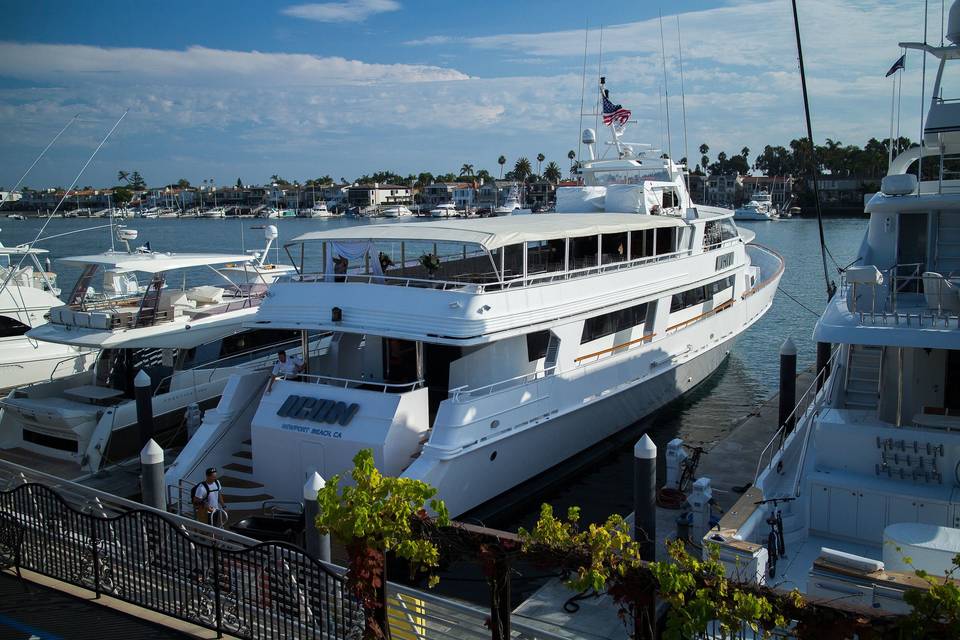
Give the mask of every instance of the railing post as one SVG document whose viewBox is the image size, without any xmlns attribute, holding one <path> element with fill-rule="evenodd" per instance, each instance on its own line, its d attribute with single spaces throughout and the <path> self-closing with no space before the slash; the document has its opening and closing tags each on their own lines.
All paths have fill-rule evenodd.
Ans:
<svg viewBox="0 0 960 640">
<path fill-rule="evenodd" d="M 217 638 L 223 638 L 223 623 L 220 577 L 220 553 L 216 541 L 214 541 L 213 552 L 213 584 L 215 603 L 215 610 Z"/>
<path fill-rule="evenodd" d="M 145 371 L 141 369 L 134 378 L 136 411 L 137 421 L 139 436 L 139 448 L 144 447 L 153 435 L 153 418 L 150 376 Z"/>
<path fill-rule="evenodd" d="M 656 478 L 657 448 L 649 435 L 644 434 L 634 447 L 634 520 L 633 537 L 635 541 L 639 543 L 641 559 L 649 561 L 655 561 L 656 539 Z"/>
<path fill-rule="evenodd" d="M 489 581 L 491 610 L 490 623 L 492 640 L 509 640 L 511 636 L 511 584 L 508 563 L 502 549 L 494 549 L 494 558 L 492 564 L 493 571 Z"/>
<path fill-rule="evenodd" d="M 315 471 L 305 484 L 303 489 L 305 525 L 305 546 L 308 552 L 314 555 L 322 562 L 331 563 L 331 543 L 329 533 L 321 535 L 316 527 L 316 520 L 319 514 L 319 507 L 317 499 L 318 492 L 325 486 L 325 480 Z"/>
<path fill-rule="evenodd" d="M 97 530 L 96 526 L 97 520 L 96 516 L 89 515 L 90 523 L 91 556 L 93 564 L 93 571 L 94 583 L 95 599 L 100 599 L 101 594 L 100 583 L 100 567 L 98 547 Z"/>
</svg>

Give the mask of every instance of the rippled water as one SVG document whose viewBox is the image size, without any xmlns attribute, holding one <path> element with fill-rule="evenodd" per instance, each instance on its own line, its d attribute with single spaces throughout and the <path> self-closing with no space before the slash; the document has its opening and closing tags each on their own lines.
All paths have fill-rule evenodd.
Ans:
<svg viewBox="0 0 960 640">
<path fill-rule="evenodd" d="M 584 520 L 602 519 L 613 511 L 625 513 L 631 510 L 632 442 L 645 429 L 661 447 L 676 435 L 691 443 L 704 443 L 708 448 L 775 391 L 778 378 L 778 354 L 780 345 L 788 335 L 796 342 L 800 367 L 812 366 L 816 352 L 811 336 L 814 322 L 826 303 L 816 222 L 807 218 L 782 221 L 745 223 L 741 225 L 757 233 L 757 241 L 783 254 L 787 265 L 773 308 L 741 338 L 720 371 L 699 388 L 598 450 L 598 454 L 571 478 L 556 481 L 540 491 L 518 509 L 488 518 L 487 523 L 507 528 L 531 522 L 541 501 L 551 501 L 564 510 L 570 503 L 584 506 Z M 263 246 L 263 231 L 251 227 L 262 226 L 265 221 L 187 219 L 137 220 L 124 221 L 141 232 L 138 242 L 150 241 L 153 250 L 235 252 Z M 843 266 L 852 261 L 867 225 L 865 218 L 825 220 L 827 243 L 837 261 Z M 37 245 L 50 250 L 54 258 L 102 251 L 110 245 L 108 229 L 98 229 L 57 238 Z M 347 225 L 366 224 L 370 221 L 349 218 L 271 220 L 280 230 L 280 243 L 304 232 Z M 0 218 L 0 240 L 7 245 L 33 240 L 43 221 L 34 220 L 15 221 Z M 47 224 L 46 236 L 103 225 L 102 220 L 56 219 Z M 63 291 L 68 293 L 78 274 L 78 269 L 55 264 Z"/>
</svg>

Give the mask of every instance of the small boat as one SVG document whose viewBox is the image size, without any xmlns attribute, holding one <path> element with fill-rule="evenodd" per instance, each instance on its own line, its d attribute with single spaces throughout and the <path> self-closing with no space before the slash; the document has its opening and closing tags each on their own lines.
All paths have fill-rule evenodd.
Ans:
<svg viewBox="0 0 960 640">
<path fill-rule="evenodd" d="M 394 206 L 388 207 L 382 211 L 383 217 L 392 218 L 409 217 L 413 216 L 412 210 L 403 205 Z"/>
<path fill-rule="evenodd" d="M 453 203 L 443 203 L 430 210 L 430 216 L 435 218 L 458 217 L 459 213 Z"/>
<path fill-rule="evenodd" d="M 220 219 L 226 217 L 226 211 L 224 207 L 215 207 L 201 212 L 198 217 L 205 218 L 211 218 Z"/>
<path fill-rule="evenodd" d="M 739 208 L 735 209 L 734 216 L 734 220 L 752 220 L 757 221 L 770 220 L 776 218 L 776 209 L 773 204 L 771 194 L 765 191 L 755 192 L 748 203 Z"/>
<path fill-rule="evenodd" d="M 25 218 L 23 215 L 19 214 L 10 214 L 6 216 L 6 218 L 12 220 L 24 220 Z"/>
<path fill-rule="evenodd" d="M 317 218 L 330 217 L 333 215 L 327 208 L 326 203 L 321 201 L 322 202 L 315 202 L 311 208 L 307 209 L 302 209 L 297 212 L 297 217 L 306 218 Z"/>
</svg>

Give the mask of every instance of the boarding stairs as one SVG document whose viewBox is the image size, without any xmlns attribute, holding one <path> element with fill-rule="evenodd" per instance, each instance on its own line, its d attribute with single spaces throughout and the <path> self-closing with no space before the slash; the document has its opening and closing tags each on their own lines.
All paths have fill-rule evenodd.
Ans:
<svg viewBox="0 0 960 640">
<path fill-rule="evenodd" d="M 159 318 L 159 312 L 161 293 L 164 286 L 165 277 L 163 273 L 157 273 L 153 278 L 144 296 L 141 301 L 134 328 L 146 327 L 153 326 Z"/>
<path fill-rule="evenodd" d="M 223 494 L 229 512 L 245 511 L 252 511 L 259 512 L 264 501 L 275 499 L 265 491 L 264 485 L 254 479 L 253 459 L 250 439 L 245 439 L 238 450 L 232 453 L 229 461 L 220 468 L 219 478 L 223 489 Z"/>
<path fill-rule="evenodd" d="M 882 354 L 882 347 L 863 345 L 851 345 L 848 354 L 846 374 L 846 408 L 861 410 L 874 410 L 878 409 Z"/>
<path fill-rule="evenodd" d="M 934 258 L 934 262 L 937 272 L 948 277 L 960 273 L 960 217 L 941 212 L 938 217 L 937 230 L 936 252 Z"/>
</svg>

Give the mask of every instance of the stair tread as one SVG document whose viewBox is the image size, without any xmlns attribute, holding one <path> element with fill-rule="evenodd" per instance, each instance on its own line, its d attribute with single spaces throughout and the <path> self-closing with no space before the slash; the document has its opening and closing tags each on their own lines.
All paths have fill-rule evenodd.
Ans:
<svg viewBox="0 0 960 640">
<path fill-rule="evenodd" d="M 247 439 L 243 441 L 242 440 L 242 444 L 247 445 L 252 445 L 252 441 L 251 439 Z"/>
<path fill-rule="evenodd" d="M 220 479 L 222 486 L 228 488 L 248 489 L 261 488 L 265 485 L 251 480 L 224 475 Z"/>
<path fill-rule="evenodd" d="M 252 451 L 239 451 L 233 453 L 231 456 L 237 458 L 252 459 Z"/>
<path fill-rule="evenodd" d="M 243 473 L 252 474 L 253 470 L 253 466 L 232 462 L 223 466 L 223 469 L 239 472 Z"/>
<path fill-rule="evenodd" d="M 262 502 L 268 500 L 276 499 L 272 495 L 263 493 L 254 495 L 241 495 L 231 494 L 225 491 L 224 496 L 227 502 L 227 510 L 229 511 L 232 506 L 240 505 L 250 503 Z"/>
</svg>

